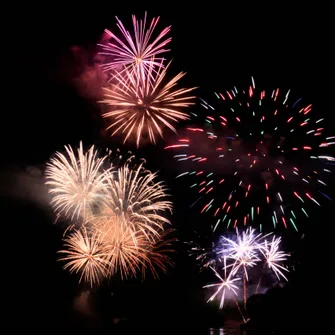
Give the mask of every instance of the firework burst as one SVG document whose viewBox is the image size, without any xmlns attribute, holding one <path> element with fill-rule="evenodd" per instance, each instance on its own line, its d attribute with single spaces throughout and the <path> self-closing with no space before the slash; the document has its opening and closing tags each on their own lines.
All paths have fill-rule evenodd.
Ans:
<svg viewBox="0 0 335 335">
<path fill-rule="evenodd" d="M 173 124 L 179 121 L 188 119 L 188 114 L 180 111 L 180 109 L 192 105 L 192 99 L 196 97 L 187 94 L 196 88 L 184 89 L 174 89 L 178 82 L 186 73 L 181 72 L 169 81 L 165 82 L 166 73 L 170 64 L 164 69 L 160 68 L 157 73 L 152 65 L 148 68 L 149 75 L 139 77 L 135 74 L 127 71 L 126 73 L 116 75 L 116 84 L 111 84 L 111 87 L 105 89 L 105 99 L 102 101 L 109 106 L 112 110 L 103 114 L 104 118 L 108 119 L 110 125 L 106 128 L 112 130 L 111 137 L 120 132 L 124 138 L 124 143 L 132 137 L 136 138 L 136 143 L 139 148 L 140 141 L 145 137 L 149 139 L 152 143 L 156 143 L 156 139 L 157 135 L 163 138 L 163 128 L 166 127 L 175 132 L 177 132 Z"/>
<path fill-rule="evenodd" d="M 142 164 L 137 167 L 133 168 L 128 165 L 120 167 L 115 175 L 107 179 L 108 192 L 104 199 L 105 207 L 103 207 L 101 215 L 108 217 L 114 215 L 120 218 L 121 222 L 125 222 L 134 232 L 141 231 L 149 238 L 153 235 L 159 235 L 159 231 L 162 230 L 165 223 L 170 224 L 170 222 L 164 215 L 166 211 L 172 211 L 172 203 L 164 199 L 167 197 L 166 189 L 162 183 L 155 181 L 157 175 L 149 171 L 144 169 Z M 111 172 L 107 172 L 107 176 L 111 175 Z"/>
<path fill-rule="evenodd" d="M 224 275 L 223 277 L 218 273 L 216 269 L 210 267 L 212 271 L 213 271 L 215 275 L 220 281 L 219 283 L 209 284 L 204 286 L 204 288 L 211 288 L 215 287 L 216 289 L 215 293 L 209 298 L 208 302 L 214 300 L 221 292 L 220 307 L 221 308 L 223 308 L 224 303 L 226 294 L 227 291 L 231 291 L 236 295 L 239 293 L 237 292 L 239 288 L 236 284 L 241 278 L 234 277 L 234 274 L 230 271 L 227 275 L 227 268 L 228 267 L 224 266 Z"/>
<path fill-rule="evenodd" d="M 206 285 L 205 288 L 212 287 L 217 287 L 216 291 L 208 301 L 212 301 L 220 292 L 222 293 L 220 307 L 223 307 L 226 290 L 234 288 L 233 292 L 237 295 L 236 290 L 239 290 L 243 285 L 243 294 L 244 308 L 246 308 L 247 296 L 247 283 L 251 272 L 253 279 L 256 275 L 258 279 L 256 294 L 263 276 L 269 274 L 264 271 L 264 266 L 271 270 L 279 281 L 282 279 L 288 280 L 284 273 L 290 271 L 283 265 L 289 255 L 280 250 L 281 237 L 268 238 L 272 233 L 264 235 L 260 233 L 258 235 L 255 230 L 250 227 L 241 233 L 237 228 L 235 234 L 229 238 L 221 235 L 213 247 L 216 251 L 213 260 L 210 260 L 212 253 L 203 253 L 202 258 L 196 257 L 202 270 L 204 267 L 203 258 L 206 258 L 206 264 L 211 264 L 209 267 L 220 280 L 217 284 Z M 241 313 L 239 305 L 235 298 L 235 302 Z M 192 249 L 189 254 L 195 254 Z M 219 274 L 223 271 L 223 277 Z"/>
<path fill-rule="evenodd" d="M 106 157 L 98 158 L 97 153 L 93 145 L 86 153 L 83 148 L 82 142 L 81 142 L 76 154 L 71 146 L 65 146 L 66 154 L 57 152 L 54 158 L 51 159 L 46 168 L 46 183 L 49 187 L 49 193 L 52 193 L 53 198 L 51 203 L 58 217 L 63 216 L 72 220 L 88 214 L 92 211 L 94 207 L 100 203 L 106 191 L 106 174 L 103 169 L 103 164 Z M 108 170 L 111 176 L 111 169 Z"/>
<path fill-rule="evenodd" d="M 279 251 L 281 240 L 281 239 L 282 238 L 273 236 L 272 240 L 270 241 L 265 240 L 263 244 L 261 245 L 259 249 L 261 253 L 262 253 L 266 260 L 266 263 L 269 269 L 271 269 L 275 274 L 279 281 L 281 276 L 283 278 L 287 281 L 288 280 L 283 271 L 288 272 L 288 269 L 282 266 L 281 263 L 285 262 L 287 259 L 289 255 L 280 250 Z"/>
<path fill-rule="evenodd" d="M 154 278 L 159 279 L 159 271 L 166 273 L 168 268 L 174 266 L 174 262 L 171 260 L 170 255 L 175 252 L 172 246 L 178 239 L 168 236 L 175 231 L 172 229 L 168 229 L 161 232 L 159 237 L 156 237 L 156 240 L 147 245 L 147 258 L 145 258 L 142 267 L 142 278 L 145 278 L 146 272 L 148 271 L 152 274 Z"/>
<path fill-rule="evenodd" d="M 80 273 L 80 277 L 79 282 L 84 281 L 90 284 L 92 287 L 97 284 L 103 279 L 107 277 L 109 272 L 108 251 L 101 238 L 101 235 L 93 231 L 90 231 L 85 228 L 83 228 L 70 234 L 65 240 L 64 247 L 67 248 L 58 252 L 65 255 L 61 258 L 59 260 L 66 262 L 63 269 L 67 269 L 72 273 Z"/>
<path fill-rule="evenodd" d="M 272 222 L 272 229 L 282 226 L 286 228 L 290 226 L 298 230 L 297 219 L 309 216 L 307 208 L 313 206 L 317 207 L 331 199 L 327 193 L 327 181 L 335 158 L 326 153 L 329 147 L 335 143 L 335 138 L 326 134 L 326 127 L 323 118 L 317 116 L 313 118 L 312 105 L 303 103 L 303 99 L 290 99 L 290 90 L 281 95 L 279 89 L 268 92 L 256 89 L 253 78 L 251 85 L 245 90 L 234 89 L 223 93 L 215 94 L 215 99 L 211 104 L 200 99 L 201 109 L 194 116 L 194 126 L 186 128 L 185 134 L 179 136 L 178 142 L 165 147 L 176 152 L 174 157 L 183 164 L 185 171 L 177 177 L 189 178 L 191 187 L 198 195 L 194 204 L 203 213 L 209 213 L 216 218 L 215 230 L 219 225 L 234 227 L 238 225 L 256 225 L 261 231 L 263 222 Z"/>
<path fill-rule="evenodd" d="M 109 72 L 117 71 L 121 68 L 121 74 L 126 72 L 139 78 L 141 76 L 146 77 L 150 80 L 153 79 L 152 74 L 152 68 L 158 69 L 164 66 L 162 62 L 165 59 L 160 56 L 169 50 L 164 48 L 172 40 L 166 36 L 170 31 L 170 27 L 165 28 L 159 33 L 157 37 L 154 37 L 154 31 L 159 21 L 159 18 L 153 18 L 147 30 L 147 13 L 145 13 L 144 20 L 137 20 L 135 15 L 132 16 L 134 33 L 132 36 L 124 26 L 120 20 L 116 17 L 118 27 L 122 35 L 121 39 L 107 29 L 105 31 L 113 41 L 105 44 L 99 44 L 103 51 L 99 54 L 106 56 L 107 62 L 103 64 L 104 71 Z"/>
<path fill-rule="evenodd" d="M 112 276 L 119 272 L 122 279 L 131 277 L 136 275 L 144 261 L 150 261 L 146 251 L 146 247 L 149 242 L 146 236 L 141 231 L 132 229 L 127 222 L 123 222 L 123 217 L 117 216 L 113 216 L 107 220 L 105 216 L 104 217 L 95 219 L 94 227 L 99 233 L 105 247 L 108 252 L 107 258 L 109 266 L 110 275 Z"/>
<path fill-rule="evenodd" d="M 226 237 L 222 236 L 222 251 L 220 252 L 223 256 L 234 260 L 234 263 L 232 265 L 232 274 L 237 273 L 241 269 L 242 269 L 246 280 L 248 280 L 248 273 L 247 269 L 254 266 L 261 260 L 259 257 L 260 240 L 265 238 L 267 235 L 263 236 L 262 234 L 255 234 L 255 229 L 249 228 L 241 233 L 236 228 L 236 240 L 230 239 Z"/>
<path fill-rule="evenodd" d="M 158 270 L 166 272 L 168 266 L 173 266 L 173 263 L 168 255 L 174 250 L 170 247 L 176 239 L 166 237 L 171 233 L 172 229 L 155 231 L 155 235 L 151 232 L 146 232 L 133 226 L 130 222 L 126 221 L 124 216 L 112 215 L 109 217 L 106 216 L 106 211 L 101 215 L 96 215 L 89 220 L 92 228 L 96 233 L 104 247 L 105 255 L 108 265 L 107 269 L 110 277 L 120 273 L 121 279 L 126 279 L 132 277 L 136 277 L 139 272 L 142 272 L 142 279 L 148 270 L 154 277 L 158 278 Z"/>
<path fill-rule="evenodd" d="M 170 246 L 174 239 L 166 238 L 172 229 L 165 230 L 165 224 L 171 223 L 164 215 L 166 211 L 172 211 L 172 203 L 166 200 L 166 189 L 162 183 L 156 181 L 156 175 L 143 168 L 143 158 L 140 164 L 136 164 L 135 157 L 130 151 L 124 155 L 118 150 L 114 153 L 108 150 L 103 158 L 97 158 L 97 152 L 93 146 L 85 153 L 81 142 L 77 156 L 69 145 L 66 149 L 68 156 L 58 153 L 47 166 L 47 184 L 51 186 L 50 192 L 56 195 L 53 200 L 55 210 L 58 215 L 70 216 L 72 225 L 78 224 L 78 230 L 64 237 L 64 249 L 59 252 L 65 256 L 59 259 L 66 262 L 64 269 L 68 269 L 72 273 L 80 273 L 80 281 L 84 281 L 93 286 L 99 284 L 101 280 L 119 274 L 124 279 L 135 276 L 139 271 L 143 276 L 148 271 L 152 273 L 154 277 L 158 278 L 158 270 L 166 271 L 168 265 L 174 265 L 168 255 L 172 251 Z M 114 159 L 117 167 L 104 170 L 103 163 Z M 84 219 L 78 221 L 79 216 Z"/>
</svg>

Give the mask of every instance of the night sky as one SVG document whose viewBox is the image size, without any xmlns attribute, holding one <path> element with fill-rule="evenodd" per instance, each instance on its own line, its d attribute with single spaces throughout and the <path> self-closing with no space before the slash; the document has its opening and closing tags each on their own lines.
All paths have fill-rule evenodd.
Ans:
<svg viewBox="0 0 335 335">
<path fill-rule="evenodd" d="M 77 145 L 81 139 L 86 143 L 115 149 L 120 146 L 104 133 L 100 115 L 98 82 L 82 75 L 91 67 L 96 44 L 101 38 L 104 28 L 115 29 L 115 14 L 129 27 L 132 13 L 141 16 L 146 9 L 150 17 L 161 15 L 160 28 L 172 24 L 172 40 L 169 58 L 173 58 L 170 76 L 184 70 L 187 74 L 181 83 L 186 87 L 199 86 L 198 95 L 210 94 L 214 90 L 226 89 L 246 83 L 252 75 L 262 86 L 290 88 L 313 104 L 322 116 L 332 115 L 329 109 L 333 84 L 330 80 L 334 67 L 329 61 L 332 57 L 330 40 L 331 34 L 327 8 L 317 10 L 303 6 L 284 7 L 279 4 L 268 7 L 256 7 L 219 3 L 213 6 L 204 1 L 196 5 L 157 3 L 156 7 L 127 3 L 122 9 L 112 3 L 106 5 L 98 1 L 88 5 L 83 3 L 70 8 L 57 3 L 42 7 L 32 6 L 11 10 L 12 23 L 4 33 L 11 42 L 4 48 L 10 64 L 4 63 L 5 87 L 2 109 L 2 145 L 1 201 L 3 240 L 6 246 L 5 257 L 10 265 L 2 271 L 8 281 L 3 288 L 8 301 L 5 307 L 10 314 L 11 326 L 32 330 L 44 330 L 48 333 L 56 328 L 66 333 L 84 322 L 72 315 L 73 298 L 83 287 L 77 285 L 76 278 L 63 272 L 56 258 L 63 230 L 53 225 L 50 211 L 42 202 L 28 199 L 40 199 L 38 185 L 32 189 L 14 183 L 13 175 L 26 173 L 28 167 L 39 173 L 50 156 L 66 144 Z M 102 318 L 126 312 L 143 315 L 146 307 L 148 317 L 158 318 L 164 316 L 195 319 L 202 315 L 204 298 L 200 292 L 201 280 L 197 278 L 195 266 L 186 256 L 182 247 L 178 246 L 177 267 L 159 282 L 142 284 L 131 282 L 97 290 L 95 303 Z M 161 171 L 159 177 L 166 181 L 172 191 L 175 208 L 173 222 L 181 239 L 189 237 L 193 224 L 199 224 L 199 215 L 188 210 L 186 190 L 174 181 L 175 170 L 168 166 L 172 163 L 166 152 L 162 152 L 165 142 L 160 140 L 156 148 L 150 145 L 138 151 L 138 155 L 146 158 L 151 169 Z M 307 222 L 306 240 L 299 245 L 303 265 L 297 280 L 301 293 L 308 280 L 301 280 L 315 244 L 312 237 L 320 233 L 319 225 L 328 225 L 331 207 L 324 209 L 314 222 Z M 112 291 L 117 291 L 118 309 L 116 313 L 109 301 Z M 295 245 L 296 237 L 288 236 L 287 245 Z"/>
</svg>

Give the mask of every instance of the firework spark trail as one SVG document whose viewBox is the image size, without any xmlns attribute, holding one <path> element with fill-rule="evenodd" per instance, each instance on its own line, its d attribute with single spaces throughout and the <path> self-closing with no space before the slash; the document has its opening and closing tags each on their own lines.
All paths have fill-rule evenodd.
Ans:
<svg viewBox="0 0 335 335">
<path fill-rule="evenodd" d="M 108 220 L 104 217 L 97 216 L 90 219 L 91 225 L 90 229 L 83 227 L 75 232 L 64 238 L 64 249 L 58 252 L 66 255 L 58 260 L 65 262 L 64 269 L 68 270 L 72 273 L 80 274 L 79 282 L 84 281 L 90 284 L 91 287 L 98 284 L 104 279 L 120 274 L 122 280 L 132 277 L 136 277 L 137 273 L 141 273 L 144 280 L 146 272 L 150 272 L 156 280 L 159 278 L 158 270 L 166 272 L 168 266 L 174 265 L 169 255 L 173 250 L 170 245 L 177 240 L 173 238 L 166 238 L 172 230 L 162 231 L 155 241 L 148 240 L 146 235 L 139 231 L 135 232 L 128 226 L 119 222 L 120 218 L 114 217 Z"/>
<path fill-rule="evenodd" d="M 236 227 L 236 241 L 227 238 L 223 236 L 223 241 L 222 245 L 225 256 L 234 260 L 231 270 L 232 274 L 237 274 L 241 268 L 243 272 L 242 279 L 243 277 L 244 308 L 246 309 L 247 297 L 247 282 L 249 279 L 248 272 L 248 268 L 254 267 L 257 263 L 261 261 L 259 254 L 260 241 L 270 234 L 264 236 L 261 234 L 255 235 L 255 229 L 249 228 L 241 234 Z"/>
<path fill-rule="evenodd" d="M 147 253 L 148 257 L 143 260 L 142 269 L 142 278 L 144 279 L 148 270 L 150 271 L 154 278 L 159 279 L 158 269 L 164 273 L 167 273 L 168 266 L 173 268 L 174 264 L 169 255 L 170 255 L 176 251 L 171 246 L 178 240 L 168 236 L 175 230 L 171 229 L 167 230 L 163 231 L 160 235 L 155 241 L 148 244 Z"/>
<path fill-rule="evenodd" d="M 59 252 L 65 256 L 59 259 L 65 262 L 64 269 L 68 269 L 72 273 L 80 273 L 79 281 L 85 281 L 92 287 L 99 284 L 103 279 L 119 274 L 123 280 L 141 273 L 143 277 L 148 270 L 154 277 L 158 279 L 158 271 L 166 272 L 168 266 L 174 265 L 168 254 L 172 253 L 171 244 L 175 239 L 166 237 L 173 229 L 165 229 L 165 224 L 170 224 L 169 220 L 163 215 L 168 211 L 172 212 L 172 203 L 166 200 L 166 189 L 163 184 L 155 180 L 157 175 L 145 169 L 143 158 L 139 165 L 133 162 L 135 156 L 130 152 L 123 156 L 117 149 L 117 168 L 104 169 L 103 162 L 108 167 L 113 156 L 113 152 L 107 150 L 107 155 L 99 159 L 93 146 L 85 153 L 81 142 L 77 156 L 70 146 L 66 148 L 68 156 L 58 153 L 47 166 L 46 183 L 51 186 L 50 192 L 57 194 L 52 201 L 57 203 L 54 207 L 56 214 L 71 218 L 71 225 L 80 224 L 78 230 L 64 236 L 64 249 Z M 77 221 L 82 214 L 81 220 Z"/>
<path fill-rule="evenodd" d="M 164 199 L 167 198 L 166 189 L 161 182 L 154 181 L 158 175 L 144 169 L 142 164 L 133 169 L 128 165 L 123 166 L 119 168 L 116 175 L 109 178 L 107 178 L 108 192 L 104 199 L 105 206 L 102 211 L 102 215 L 110 216 L 112 214 L 121 218 L 121 221 L 128 225 L 134 232 L 141 231 L 149 238 L 153 235 L 159 235 L 159 231 L 163 229 L 163 224 L 170 224 L 170 222 L 164 215 L 166 211 L 172 211 L 172 203 Z"/>
<path fill-rule="evenodd" d="M 327 181 L 331 172 L 334 158 L 326 153 L 334 142 L 335 137 L 326 135 L 326 126 L 323 118 L 317 117 L 313 118 L 312 105 L 304 105 L 301 99 L 295 101 L 290 99 L 290 91 L 282 96 L 277 89 L 270 92 L 255 89 L 254 79 L 247 90 L 234 89 L 223 93 L 215 93 L 216 101 L 210 104 L 200 98 L 201 111 L 192 114 L 196 125 L 187 128 L 184 135 L 180 135 L 177 142 L 165 148 L 176 152 L 175 159 L 183 164 L 185 170 L 176 177 L 189 178 L 192 189 L 198 193 L 198 199 L 193 203 L 198 206 L 201 213 L 211 213 L 217 220 L 214 230 L 223 224 L 227 227 L 242 225 L 256 225 L 262 231 L 262 222 L 272 222 L 273 228 L 280 226 L 287 228 L 290 224 L 297 231 L 297 220 L 308 217 L 307 208 L 311 203 L 317 206 L 332 199 L 327 194 Z"/>
<path fill-rule="evenodd" d="M 163 138 L 163 128 L 166 127 L 175 132 L 176 130 L 172 123 L 188 119 L 188 114 L 180 111 L 180 109 L 192 105 L 192 99 L 196 98 L 187 94 L 196 88 L 185 89 L 181 88 L 177 90 L 175 87 L 180 79 L 186 74 L 181 72 L 169 81 L 165 82 L 165 77 L 171 62 L 165 68 L 159 68 L 156 73 L 153 65 L 149 67 L 147 76 L 143 77 L 127 71 L 123 74 L 119 73 L 115 74 L 116 84 L 111 84 L 111 88 L 105 88 L 105 96 L 103 103 L 109 105 L 112 110 L 103 114 L 103 117 L 108 119 L 110 125 L 106 128 L 112 130 L 111 136 L 121 133 L 124 138 L 123 143 L 127 142 L 131 136 L 136 137 L 136 143 L 138 148 L 143 136 L 147 136 L 152 143 L 156 143 L 157 134 Z"/>
<path fill-rule="evenodd" d="M 97 153 L 93 145 L 88 151 L 84 152 L 82 142 L 81 142 L 76 154 L 71 146 L 65 146 L 66 154 L 57 152 L 54 158 L 51 159 L 46 168 L 46 183 L 49 187 L 49 192 L 53 197 L 51 203 L 58 217 L 63 216 L 72 220 L 77 219 L 81 216 L 86 216 L 87 212 L 91 211 L 92 207 L 100 203 L 106 191 L 106 175 L 103 169 L 103 164 L 106 157 L 98 158 Z M 109 173 L 111 174 L 111 169 L 108 169 Z"/>
<path fill-rule="evenodd" d="M 232 272 L 235 273 L 241 268 L 242 268 L 247 281 L 248 279 L 248 275 L 247 268 L 255 266 L 261 260 L 258 254 L 260 243 L 259 245 L 260 241 L 270 234 L 265 235 L 259 234 L 255 235 L 255 229 L 249 228 L 241 233 L 236 228 L 236 241 L 227 238 L 223 236 L 222 250 L 221 253 L 225 253 L 226 257 L 233 259 L 234 261 Z"/>
<path fill-rule="evenodd" d="M 273 236 L 272 240 L 270 241 L 265 240 L 263 244 L 262 243 L 259 249 L 265 258 L 269 269 L 271 269 L 275 274 L 278 280 L 280 280 L 280 276 L 284 278 L 287 282 L 288 280 L 283 271 L 284 271 L 288 272 L 288 269 L 287 269 L 280 264 L 286 261 L 289 255 L 280 250 L 279 251 L 281 240 L 281 239 L 282 238 Z"/>
<path fill-rule="evenodd" d="M 164 230 L 159 230 L 152 238 L 148 239 L 148 235 L 141 230 L 137 229 L 124 220 L 124 216 L 100 214 L 91 217 L 89 221 L 91 228 L 103 247 L 106 263 L 107 261 L 106 272 L 106 276 L 114 276 L 119 273 L 122 279 L 126 279 L 132 277 L 136 277 L 138 273 L 142 273 L 143 279 L 147 271 L 151 272 L 154 278 L 159 279 L 158 270 L 166 272 L 168 266 L 173 266 L 173 263 L 169 256 L 172 251 L 171 245 L 176 239 L 167 237 L 172 231 L 172 229 Z"/>
<path fill-rule="evenodd" d="M 211 247 L 204 247 L 200 244 L 194 241 L 190 241 L 192 242 L 186 242 L 190 249 L 189 256 L 194 257 L 195 257 L 196 261 L 200 264 L 201 269 L 205 269 L 209 267 L 216 267 L 216 264 L 221 262 L 221 260 L 220 256 L 217 251 L 214 243 L 212 243 Z"/>
<path fill-rule="evenodd" d="M 111 72 L 117 70 L 121 67 L 121 74 L 128 73 L 135 76 L 136 78 L 147 77 L 149 81 L 154 80 L 152 74 L 164 66 L 163 63 L 164 59 L 160 56 L 170 50 L 164 48 L 172 39 L 165 36 L 170 32 L 170 27 L 163 29 L 156 38 L 153 38 L 154 32 L 160 18 L 153 18 L 147 30 L 147 13 L 145 13 L 144 20 L 137 20 L 135 15 L 132 16 L 133 27 L 134 31 L 133 35 L 126 29 L 120 20 L 116 17 L 118 27 L 123 37 L 119 38 L 113 33 L 106 29 L 105 32 L 115 41 L 104 44 L 98 44 L 102 49 L 101 55 L 107 56 L 107 62 L 103 66 L 104 71 Z M 112 77 L 114 77 L 112 72 Z"/>
<path fill-rule="evenodd" d="M 123 222 L 123 218 L 118 216 L 113 216 L 110 220 L 103 218 L 98 221 L 100 222 L 93 225 L 101 235 L 101 237 L 108 253 L 107 259 L 109 265 L 110 275 L 113 276 L 117 273 L 119 273 L 122 279 L 131 277 L 136 275 L 144 261 L 150 261 L 146 252 L 147 246 L 150 243 L 145 235 L 140 231 L 134 231 L 127 223 Z"/>
<path fill-rule="evenodd" d="M 248 274 L 247 270 L 257 264 L 263 264 L 274 273 L 279 282 L 283 277 L 287 282 L 287 278 L 282 271 L 289 272 L 287 268 L 283 266 L 289 255 L 280 250 L 280 246 L 281 238 L 273 236 L 272 239 L 268 237 L 273 233 L 265 234 L 256 234 L 254 229 L 250 228 L 241 233 L 236 228 L 236 236 L 229 238 L 221 236 L 212 248 L 216 250 L 214 256 L 212 251 L 205 251 L 201 253 L 204 249 L 199 246 L 195 247 L 193 242 L 190 254 L 196 257 L 201 269 L 204 267 L 204 259 L 206 264 L 212 264 L 208 265 L 217 276 L 223 269 L 225 279 L 220 277 L 221 283 L 213 285 L 207 285 L 204 287 L 218 287 L 217 291 L 208 301 L 214 300 L 221 290 L 232 283 L 234 279 L 241 280 L 240 273 L 243 279 L 243 297 L 244 305 L 246 308 Z M 223 303 L 224 297 L 221 297 L 220 308 L 223 308 Z M 267 273 L 262 271 L 261 278 Z M 215 257 L 210 261 L 211 256 Z"/>
<path fill-rule="evenodd" d="M 223 235 L 219 237 L 217 242 L 213 242 L 212 240 L 206 242 L 207 247 L 203 247 L 203 242 L 200 243 L 193 241 L 187 243 L 190 249 L 189 256 L 195 256 L 197 262 L 200 264 L 201 268 L 206 268 L 210 266 L 215 267 L 222 262 L 223 257 L 235 261 L 226 266 L 234 268 L 231 270 L 236 273 L 241 267 L 246 271 L 246 267 L 255 265 L 259 258 L 257 254 L 262 242 L 268 236 L 273 233 L 263 234 L 261 233 L 257 234 L 255 229 L 250 227 L 245 230 L 240 231 L 237 227 L 235 231 L 234 238 L 229 238 Z M 208 247 L 210 243 L 211 247 Z"/>
<path fill-rule="evenodd" d="M 65 255 L 58 260 L 65 261 L 64 269 L 68 269 L 72 273 L 80 273 L 79 283 L 83 280 L 88 283 L 92 287 L 97 284 L 108 275 L 109 262 L 107 257 L 108 253 L 104 244 L 101 239 L 101 236 L 95 232 L 91 232 L 84 227 L 79 230 L 72 233 L 67 237 L 65 239 L 64 247 L 67 248 L 58 252 Z"/>
<path fill-rule="evenodd" d="M 240 278 L 234 278 L 234 276 L 231 271 L 227 276 L 227 268 L 228 267 L 224 266 L 224 278 L 222 278 L 219 274 L 214 268 L 210 267 L 214 273 L 215 275 L 220 281 L 219 283 L 211 284 L 204 286 L 204 288 L 208 288 L 215 287 L 217 288 L 216 292 L 209 298 L 208 302 L 213 301 L 221 291 L 220 308 L 223 308 L 226 292 L 227 290 L 231 290 L 236 296 L 237 294 L 238 286 L 234 283 L 240 280 Z"/>
</svg>

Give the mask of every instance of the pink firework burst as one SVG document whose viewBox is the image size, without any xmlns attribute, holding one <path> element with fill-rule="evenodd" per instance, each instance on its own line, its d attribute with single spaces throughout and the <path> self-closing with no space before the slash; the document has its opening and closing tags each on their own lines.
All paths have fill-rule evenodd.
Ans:
<svg viewBox="0 0 335 335">
<path fill-rule="evenodd" d="M 160 55 L 170 50 L 164 48 L 171 40 L 171 38 L 166 36 L 170 31 L 170 26 L 165 28 L 155 37 L 154 36 L 155 29 L 159 21 L 159 17 L 152 19 L 148 29 L 147 26 L 147 13 L 145 13 L 143 20 L 137 20 L 136 16 L 132 15 L 133 28 L 134 32 L 133 35 L 127 30 L 121 21 L 116 17 L 118 27 L 122 35 L 119 39 L 112 31 L 106 29 L 105 32 L 109 35 L 111 39 L 109 43 L 98 45 L 103 49 L 99 54 L 106 56 L 106 61 L 103 65 L 104 72 L 112 72 L 116 70 L 123 72 L 126 71 L 137 76 L 145 76 L 149 75 L 149 70 L 153 67 L 157 69 L 164 66 L 163 65 L 164 58 L 160 57 Z"/>
</svg>

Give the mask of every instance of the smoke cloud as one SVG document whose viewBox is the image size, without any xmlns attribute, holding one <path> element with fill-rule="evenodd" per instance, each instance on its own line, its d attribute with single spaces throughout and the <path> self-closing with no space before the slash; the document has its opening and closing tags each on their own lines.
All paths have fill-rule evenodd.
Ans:
<svg viewBox="0 0 335 335">
<path fill-rule="evenodd" d="M 81 291 L 75 298 L 74 296 L 73 305 L 73 309 L 77 312 L 81 314 L 86 317 L 95 317 L 97 316 L 95 311 L 94 310 L 91 292 L 90 290 L 84 290 L 86 291 Z"/>
<path fill-rule="evenodd" d="M 62 55 L 57 73 L 58 79 L 65 82 L 76 90 L 79 95 L 88 100 L 97 101 L 102 99 L 103 92 L 102 88 L 107 82 L 106 74 L 102 72 L 101 64 L 101 60 L 97 54 L 95 48 L 91 50 L 80 46 L 72 46 Z"/>
<path fill-rule="evenodd" d="M 51 198 L 44 183 L 44 179 L 43 168 L 40 166 L 29 166 L 24 168 L 17 166 L 8 166 L 0 169 L 0 196 L 8 198 L 30 202 L 43 209 L 48 209 Z"/>
</svg>

